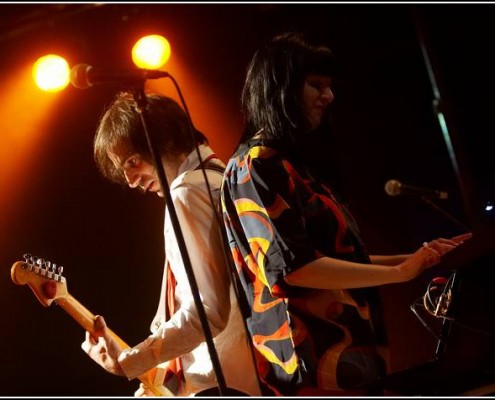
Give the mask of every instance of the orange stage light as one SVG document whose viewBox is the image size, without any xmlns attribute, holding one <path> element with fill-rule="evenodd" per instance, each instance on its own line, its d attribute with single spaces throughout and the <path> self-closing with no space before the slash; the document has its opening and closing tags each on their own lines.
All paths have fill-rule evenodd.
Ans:
<svg viewBox="0 0 495 400">
<path fill-rule="evenodd" d="M 138 40 L 133 47 L 132 52 L 132 59 L 135 65 L 140 68 L 149 69 L 158 69 L 167 63 L 171 55 L 171 47 L 167 39 L 159 35 L 148 35 Z"/>
<path fill-rule="evenodd" d="M 69 74 L 70 70 L 68 63 L 63 57 L 54 54 L 50 54 L 39 58 L 35 63 L 33 67 L 33 78 L 38 87 L 43 91 L 52 92 L 57 92 L 65 89 L 70 82 Z"/>
<path fill-rule="evenodd" d="M 37 175 L 32 172 L 39 170 L 43 157 L 43 147 L 42 143 L 46 128 L 50 120 L 50 113 L 59 97 L 53 93 L 42 92 L 35 85 L 32 78 L 32 64 L 18 70 L 5 85 L 0 102 L 0 130 L 2 134 L 0 150 L 0 185 L 3 189 L 0 195 L 0 220 L 6 224 L 8 219 L 12 219 L 22 211 L 23 200 L 33 196 L 27 192 Z"/>
</svg>

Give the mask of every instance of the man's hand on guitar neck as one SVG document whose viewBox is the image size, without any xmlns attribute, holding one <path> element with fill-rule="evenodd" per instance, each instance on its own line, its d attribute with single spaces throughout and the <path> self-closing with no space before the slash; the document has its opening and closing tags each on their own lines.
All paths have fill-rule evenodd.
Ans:
<svg viewBox="0 0 495 400">
<path fill-rule="evenodd" d="M 86 331 L 86 338 L 81 347 L 92 359 L 110 373 L 121 376 L 125 375 L 121 367 L 118 362 L 118 357 L 122 350 L 121 346 L 114 339 L 110 333 L 102 316 L 96 316 L 94 324 L 96 330 L 92 333 Z"/>
</svg>

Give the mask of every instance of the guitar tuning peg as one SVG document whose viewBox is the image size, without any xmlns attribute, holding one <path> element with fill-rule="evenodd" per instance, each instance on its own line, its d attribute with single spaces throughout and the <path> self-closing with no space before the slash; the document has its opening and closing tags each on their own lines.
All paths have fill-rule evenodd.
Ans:
<svg viewBox="0 0 495 400">
<path fill-rule="evenodd" d="M 26 263 L 29 263 L 30 260 L 32 260 L 32 255 L 30 253 L 26 253 L 23 255 L 23 259 L 24 259 Z"/>
<path fill-rule="evenodd" d="M 47 276 L 49 271 L 48 270 L 46 266 L 46 261 L 42 258 L 38 258 L 36 262 L 37 266 L 38 266 L 39 270 L 38 272 L 43 276 Z"/>
<path fill-rule="evenodd" d="M 63 271 L 63 266 L 59 266 L 57 269 L 58 273 L 58 281 L 60 282 L 64 279 L 62 275 Z"/>
<path fill-rule="evenodd" d="M 51 262 L 51 261 L 46 260 L 48 261 L 45 261 L 45 268 L 47 272 L 47 276 L 51 279 L 55 278 L 54 277 L 55 272 Z"/>
</svg>

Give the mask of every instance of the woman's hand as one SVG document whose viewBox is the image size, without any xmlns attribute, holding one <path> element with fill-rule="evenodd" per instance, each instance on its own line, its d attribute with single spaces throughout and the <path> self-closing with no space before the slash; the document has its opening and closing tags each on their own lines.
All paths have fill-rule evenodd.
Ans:
<svg viewBox="0 0 495 400">
<path fill-rule="evenodd" d="M 424 242 L 422 247 L 415 252 L 406 260 L 397 266 L 397 268 L 407 281 L 416 277 L 423 271 L 440 263 L 442 257 L 446 254 L 454 249 L 465 241 L 472 237 L 471 232 L 466 234 L 459 235 L 450 239 L 440 238 L 428 242 Z"/>
<path fill-rule="evenodd" d="M 122 350 L 120 346 L 112 337 L 108 332 L 108 331 L 105 321 L 102 316 L 97 316 L 95 320 L 95 334 L 91 334 L 90 332 L 86 332 L 85 340 L 80 347 L 96 362 L 107 371 L 113 374 L 123 376 L 124 373 L 118 361 L 118 357 Z"/>
</svg>

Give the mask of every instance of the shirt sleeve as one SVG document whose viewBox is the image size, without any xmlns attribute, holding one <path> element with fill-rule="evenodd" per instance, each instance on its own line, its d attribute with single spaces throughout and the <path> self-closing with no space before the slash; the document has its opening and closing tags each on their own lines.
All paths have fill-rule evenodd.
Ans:
<svg viewBox="0 0 495 400">
<path fill-rule="evenodd" d="M 304 226 L 303 211 L 305 200 L 299 181 L 294 179 L 290 173 L 291 169 L 289 164 L 276 155 L 253 158 L 249 162 L 229 164 L 227 180 L 224 186 L 224 210 L 231 221 L 230 226 L 236 245 L 244 248 L 239 249 L 244 258 L 248 254 L 252 256 L 273 293 L 275 285 L 285 291 L 290 289 L 283 279 L 288 274 L 320 256 L 308 236 Z"/>
<path fill-rule="evenodd" d="M 194 185 L 183 184 L 172 190 L 173 201 L 200 294 L 201 299 L 209 324 L 212 336 L 218 335 L 226 326 L 230 310 L 230 299 L 229 295 L 230 279 L 225 258 L 223 255 L 224 249 L 217 221 L 214 217 L 208 193 Z M 118 360 L 129 380 L 136 377 L 163 362 L 190 352 L 205 340 L 204 332 L 191 291 L 188 279 L 172 226 L 166 220 L 165 227 L 167 258 L 172 266 L 177 283 L 176 290 L 180 292 L 180 304 L 175 314 L 156 331 L 140 344 L 122 352 Z"/>
</svg>

